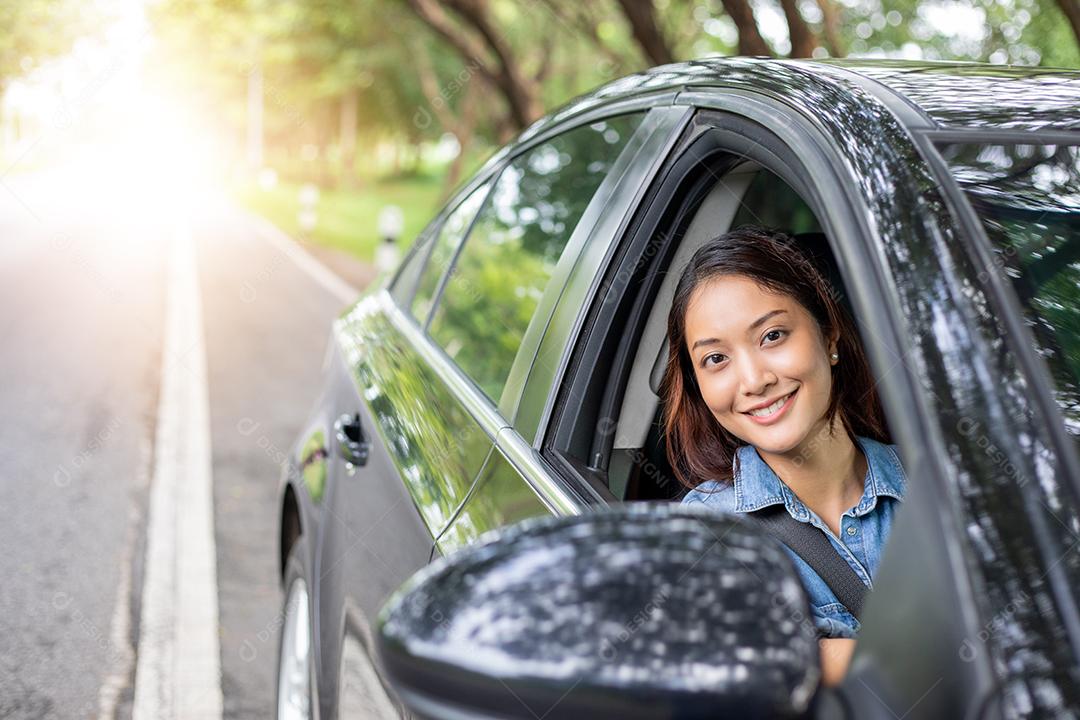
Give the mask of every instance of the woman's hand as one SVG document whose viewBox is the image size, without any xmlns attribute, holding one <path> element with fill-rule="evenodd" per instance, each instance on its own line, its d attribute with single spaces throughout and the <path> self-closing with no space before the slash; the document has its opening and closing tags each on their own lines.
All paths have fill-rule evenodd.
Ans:
<svg viewBox="0 0 1080 720">
<path fill-rule="evenodd" d="M 844 679 L 855 647 L 856 640 L 847 638 L 826 638 L 819 641 L 823 674 L 822 683 L 828 687 L 836 686 Z"/>
</svg>

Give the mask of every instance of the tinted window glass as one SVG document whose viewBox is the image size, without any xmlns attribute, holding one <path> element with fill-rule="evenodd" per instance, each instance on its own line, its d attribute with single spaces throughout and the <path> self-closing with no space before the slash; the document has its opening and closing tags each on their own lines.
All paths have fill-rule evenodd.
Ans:
<svg viewBox="0 0 1080 720">
<path fill-rule="evenodd" d="M 1001 377 L 972 379 L 971 387 L 1000 387 L 1002 409 L 1013 414 L 1009 419 L 973 411 L 958 417 L 956 444 L 969 449 L 962 458 L 970 473 L 958 475 L 972 554 L 982 572 L 988 633 L 965 641 L 976 654 L 986 647 L 1009 679 L 1000 692 L 1003 717 L 1060 716 L 1076 682 L 1064 668 L 1075 665 L 1068 649 L 1068 616 L 1075 601 L 1075 588 L 1080 587 L 1080 553 L 1076 552 L 1080 530 L 1075 480 L 1065 472 L 1065 462 L 1050 440 L 1006 343 L 988 332 L 989 350 L 1003 356 L 998 362 L 981 366 L 1003 371 Z M 1080 291 L 1080 156 L 1076 147 L 1040 145 L 965 145 L 944 146 L 942 153 L 984 227 L 994 253 L 986 266 L 972 268 L 976 283 L 996 276 L 1011 284 L 1030 332 L 1028 338 L 1052 375 L 1054 397 L 1073 440 L 1080 440 L 1077 375 L 1080 370 Z M 992 307 L 978 308 L 984 327 L 1004 335 L 1004 326 L 989 322 Z M 967 401 L 970 409 L 987 407 L 976 399 Z M 1004 436 L 1003 428 L 1015 437 L 1015 449 Z M 982 292 L 971 295 L 980 304 Z"/>
<path fill-rule="evenodd" d="M 577 128 L 536 147 L 513 161 L 500 176 L 459 257 L 430 324 L 429 333 L 496 404 L 522 339 L 538 302 L 573 231 L 594 194 L 643 116 L 634 114 Z"/>
<path fill-rule="evenodd" d="M 450 265 L 460 245 L 488 191 L 491 183 L 486 183 L 475 190 L 447 217 L 436 237 L 426 265 L 423 270 L 412 304 L 412 315 L 422 323 L 426 320 L 440 282 Z"/>
<path fill-rule="evenodd" d="M 953 173 L 965 191 L 994 246 L 994 266 L 982 272 L 1002 272 L 1016 291 L 1039 353 L 1047 363 L 1055 384 L 1055 395 L 1070 434 L 1080 441 L 1080 148 L 1073 146 L 1029 145 L 952 145 L 941 150 Z"/>
</svg>

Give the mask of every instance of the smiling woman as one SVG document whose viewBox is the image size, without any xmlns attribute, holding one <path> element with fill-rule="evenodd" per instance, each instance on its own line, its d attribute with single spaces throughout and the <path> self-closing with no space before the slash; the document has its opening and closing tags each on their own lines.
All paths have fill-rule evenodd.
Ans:
<svg viewBox="0 0 1080 720">
<path fill-rule="evenodd" d="M 902 467 L 888 442 L 882 411 L 854 325 L 823 277 L 785 234 L 759 228 L 740 228 L 703 245 L 693 256 L 676 287 L 668 323 L 669 357 L 663 381 L 669 460 L 681 482 L 693 489 L 683 501 L 752 516 L 785 544 L 810 596 L 814 623 L 822 639 L 822 661 L 826 683 L 842 680 L 853 646 L 862 600 L 876 570 L 905 484 Z"/>
<path fill-rule="evenodd" d="M 668 323 L 669 347 L 681 349 L 669 355 L 664 381 L 670 444 L 674 471 L 691 488 L 704 479 L 729 480 L 735 475 L 736 448 L 747 443 L 770 455 L 811 456 L 839 423 L 848 436 L 862 435 L 885 441 L 884 421 L 868 365 L 852 321 L 821 274 L 787 235 L 766 229 L 743 227 L 702 246 L 688 264 L 674 293 Z M 776 408 L 770 407 L 782 399 L 789 401 Z"/>
</svg>

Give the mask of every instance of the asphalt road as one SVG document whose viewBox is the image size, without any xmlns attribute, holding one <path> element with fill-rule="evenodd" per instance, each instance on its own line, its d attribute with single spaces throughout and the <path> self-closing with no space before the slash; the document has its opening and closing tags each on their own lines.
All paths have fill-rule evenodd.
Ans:
<svg viewBox="0 0 1080 720">
<path fill-rule="evenodd" d="M 196 252 L 207 370 L 223 717 L 272 718 L 280 599 L 277 577 L 277 484 L 282 463 L 314 401 L 331 320 L 341 311 L 343 302 L 269 240 L 264 226 L 223 203 L 208 208 L 95 192 L 91 182 L 43 176 L 0 180 L 0 413 L 0 495 L 4 512 L 0 539 L 0 718 L 129 717 L 133 703 L 146 549 L 149 490 L 154 467 L 170 242 L 193 242 Z M 342 272 L 357 278 L 356 267 Z"/>
</svg>

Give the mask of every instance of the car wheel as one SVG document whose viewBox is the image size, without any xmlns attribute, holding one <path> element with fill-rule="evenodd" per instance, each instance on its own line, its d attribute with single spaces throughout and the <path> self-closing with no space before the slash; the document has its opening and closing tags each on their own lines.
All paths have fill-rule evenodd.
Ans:
<svg viewBox="0 0 1080 720">
<path fill-rule="evenodd" d="M 313 704 L 312 627 L 310 605 L 310 594 L 302 563 L 304 539 L 301 535 L 291 549 L 285 572 L 285 596 L 278 659 L 277 720 L 311 720 Z"/>
</svg>

